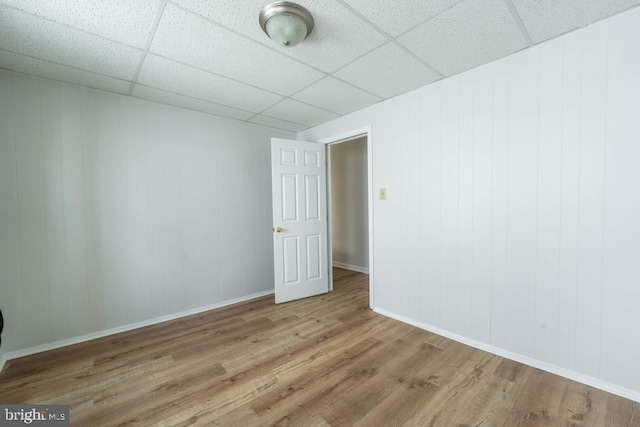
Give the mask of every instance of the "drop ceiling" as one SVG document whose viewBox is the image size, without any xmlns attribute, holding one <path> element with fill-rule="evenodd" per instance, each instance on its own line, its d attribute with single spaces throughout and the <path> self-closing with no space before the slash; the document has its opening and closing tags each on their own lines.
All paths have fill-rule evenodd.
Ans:
<svg viewBox="0 0 640 427">
<path fill-rule="evenodd" d="M 314 15 L 315 29 L 305 42 L 293 48 L 278 47 L 265 36 L 258 23 L 258 13 L 269 0 L 0 0 L 0 68 L 124 94 L 290 131 L 300 131 L 441 79 L 470 69 L 639 5 L 639 0 L 297 0 Z"/>
</svg>

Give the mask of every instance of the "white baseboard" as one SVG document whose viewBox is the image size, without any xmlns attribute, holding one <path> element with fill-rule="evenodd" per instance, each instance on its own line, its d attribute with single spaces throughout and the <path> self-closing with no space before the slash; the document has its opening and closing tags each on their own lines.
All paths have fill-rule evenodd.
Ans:
<svg viewBox="0 0 640 427">
<path fill-rule="evenodd" d="M 369 274 L 369 269 L 365 267 L 357 266 L 349 264 L 333 261 L 333 266 L 336 267 L 350 270 L 366 274 Z"/>
<path fill-rule="evenodd" d="M 22 357 L 87 341 L 144 327 L 216 309 L 269 295 L 274 293 L 273 288 L 271 290 L 260 292 L 245 296 L 228 300 L 213 304 L 163 316 L 109 329 L 40 345 L 28 348 L 5 353 L 4 355 L 0 356 L 0 373 L 5 361 Z"/>
<path fill-rule="evenodd" d="M 608 392 L 640 403 L 640 392 L 622 387 L 567 369 L 545 362 L 544 362 L 484 343 L 450 332 L 428 324 L 382 309 L 375 307 L 374 311 L 380 314 L 417 327 L 453 340 L 505 358 L 531 366 Z"/>
</svg>

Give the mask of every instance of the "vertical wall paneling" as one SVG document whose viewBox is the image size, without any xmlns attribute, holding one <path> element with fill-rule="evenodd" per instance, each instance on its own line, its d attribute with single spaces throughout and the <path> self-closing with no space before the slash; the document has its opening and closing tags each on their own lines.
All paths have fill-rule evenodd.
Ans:
<svg viewBox="0 0 640 427">
<path fill-rule="evenodd" d="M 41 106 L 43 173 L 45 200 L 46 223 L 50 309 L 52 336 L 52 340 L 59 340 L 69 336 L 68 278 L 66 256 L 66 227 L 64 213 L 64 192 L 62 176 L 62 154 L 61 127 L 59 115 L 60 109 L 60 103 L 58 85 L 48 81 L 41 81 Z"/>
<path fill-rule="evenodd" d="M 133 147 L 130 151 L 132 157 L 127 167 L 134 170 L 135 192 L 129 194 L 135 197 L 135 209 L 133 213 L 135 225 L 131 226 L 136 230 L 135 249 L 136 261 L 133 266 L 134 270 L 132 274 L 138 289 L 137 293 L 138 303 L 134 308 L 137 312 L 138 320 L 150 318 L 149 302 L 148 300 L 151 293 L 150 267 L 149 232 L 149 195 L 147 190 L 148 186 L 148 160 L 147 156 L 149 139 L 146 110 L 143 102 L 131 104 L 137 106 L 129 113 L 134 116 L 133 120 L 135 136 L 126 139 L 133 139 L 132 143 Z"/>
<path fill-rule="evenodd" d="M 560 39 L 563 43 L 563 85 L 561 143 L 561 181 L 559 259 L 558 322 L 558 365 L 568 369 L 575 369 L 576 346 L 575 342 L 577 299 L 577 275 L 579 183 L 580 171 L 579 163 L 580 143 L 580 117 L 582 58 L 582 32 L 574 32 Z"/>
<path fill-rule="evenodd" d="M 251 162 L 246 158 L 247 150 L 244 146 L 236 152 L 226 138 L 222 156 L 224 164 L 221 169 L 221 183 L 238 182 L 238 186 L 231 187 L 227 185 L 221 186 L 221 199 L 229 207 L 221 219 L 223 237 L 222 250 L 222 267 L 222 281 L 229 284 L 222 298 L 232 298 L 240 294 L 246 284 L 237 276 L 237 271 L 242 268 L 243 262 L 250 262 L 248 250 L 244 251 L 241 243 L 249 234 L 246 222 L 249 200 L 245 199 L 246 186 L 250 186 L 254 175 L 251 171 Z M 231 168 L 232 164 L 237 166 Z M 247 182 L 242 179 L 244 176 Z"/>
<path fill-rule="evenodd" d="M 393 279 L 394 275 L 398 274 L 401 281 L 407 272 L 397 267 L 400 260 L 403 243 L 397 230 L 399 208 L 398 203 L 405 194 L 400 180 L 402 167 L 401 152 L 398 146 L 391 144 L 374 148 L 378 153 L 374 159 L 373 170 L 381 172 L 374 178 L 374 212 L 374 227 L 377 231 L 374 235 L 375 256 L 389 261 L 376 266 L 376 277 L 380 277 L 383 282 Z M 389 125 L 376 127 L 374 138 L 392 138 L 396 137 L 392 123 L 401 123 L 404 110 L 399 107 L 390 109 L 389 114 L 381 118 L 382 122 Z M 406 294 L 388 287 L 377 288 L 375 297 L 387 302 L 392 309 L 399 309 L 406 301 Z M 387 200 L 378 200 L 378 189 L 387 187 Z"/>
<path fill-rule="evenodd" d="M 200 300 L 209 301 L 213 300 L 212 284 L 214 283 L 214 275 L 211 268 L 214 264 L 214 259 L 212 255 L 212 249 L 218 240 L 214 231 L 219 225 L 216 218 L 212 216 L 213 204 L 213 198 L 207 195 L 215 194 L 215 190 L 212 186 L 211 174 L 217 172 L 209 167 L 210 163 L 207 133 L 204 129 L 206 124 L 203 117 L 199 116 L 194 118 L 194 141 L 201 158 L 194 161 L 199 176 L 191 176 L 192 182 L 198 183 L 200 190 L 196 194 L 199 200 L 195 202 L 198 212 L 194 219 L 197 227 L 191 229 L 191 238 L 197 252 L 194 256 L 198 272 L 196 276 L 197 284 L 193 289 L 193 293 L 199 296 Z M 193 298 L 189 304 L 198 304 Z"/>
<path fill-rule="evenodd" d="M 258 250 L 260 249 L 259 240 L 260 233 L 257 227 L 257 219 L 252 215 L 247 215 L 246 220 L 246 240 L 252 242 L 248 248 L 248 261 L 253 265 L 257 265 L 259 257 Z M 251 142 L 249 150 L 246 153 L 249 167 L 252 171 L 250 180 L 257 184 L 257 178 L 256 149 Z M 248 209 L 253 210 L 255 205 L 258 203 L 257 196 L 245 198 L 245 202 Z M 255 274 L 255 270 L 253 270 L 248 279 L 255 283 L 259 282 L 259 277 Z M 305 193 L 309 192 L 309 187 L 304 183 Z M 305 238 L 305 251 L 310 250 Z M 307 205 L 304 209 L 308 209 L 305 215 L 309 216 L 309 206 Z M 307 264 L 306 272 L 308 278 L 309 273 Z M 244 194 L 250 194 L 248 192 Z"/>
<path fill-rule="evenodd" d="M 88 333 L 91 329 L 91 318 L 89 296 L 89 273 L 88 269 L 89 253 L 87 246 L 87 223 L 85 217 L 85 177 L 83 171 L 83 126 L 82 122 L 83 110 L 81 88 L 70 86 L 61 86 L 65 90 L 60 90 L 60 105 L 59 112 L 62 167 L 62 181 L 64 212 L 64 222 L 66 253 L 66 263 L 69 316 L 69 336 L 78 336 Z"/>
<path fill-rule="evenodd" d="M 224 200 L 228 208 L 220 212 L 221 259 L 221 281 L 230 285 L 224 289 L 221 289 L 221 297 L 224 299 L 232 298 L 235 290 L 239 286 L 232 274 L 233 270 L 236 266 L 232 264 L 234 247 L 232 245 L 232 237 L 238 233 L 236 220 L 236 216 L 234 210 L 237 209 L 237 204 L 233 198 L 234 194 L 229 194 L 228 186 L 222 184 L 233 181 L 232 170 L 228 164 L 235 163 L 235 159 L 230 159 L 230 149 L 226 135 L 220 135 L 221 141 L 218 151 L 221 159 L 219 166 L 218 178 L 219 180 L 219 196 L 220 200 Z"/>
<path fill-rule="evenodd" d="M 99 237 L 98 241 L 100 274 L 103 286 L 103 302 L 104 324 L 106 328 L 112 328 L 118 325 L 119 319 L 126 319 L 126 306 L 127 292 L 123 265 L 124 261 L 124 222 L 122 194 L 123 190 L 122 177 L 122 145 L 119 120 L 120 108 L 118 104 L 119 97 L 112 95 L 98 97 L 96 101 L 96 115 L 101 119 L 96 121 L 97 145 L 99 167 L 98 182 L 100 198 L 98 207 L 100 222 L 97 231 Z"/>
<path fill-rule="evenodd" d="M 181 160 L 181 153 L 184 148 L 183 139 L 192 136 L 184 122 L 184 110 L 175 111 L 167 107 L 159 110 L 161 121 L 158 125 L 160 129 L 158 139 L 158 151 L 160 162 L 161 207 L 163 218 L 162 234 L 163 238 L 162 267 L 163 273 L 162 284 L 165 294 L 165 311 L 170 312 L 175 312 L 183 310 L 185 306 L 185 285 L 183 265 L 184 261 L 184 226 L 183 219 L 184 211 L 181 182 L 183 178 Z"/>
<path fill-rule="evenodd" d="M 250 215 L 248 219 L 250 226 L 248 230 L 249 232 L 247 238 L 252 242 L 251 247 L 251 254 L 252 258 L 251 262 L 255 265 L 260 265 L 263 260 L 263 255 L 266 251 L 265 242 L 271 243 L 271 227 L 265 228 L 261 226 L 261 219 L 255 215 Z M 260 144 L 252 140 L 250 146 L 250 150 L 247 155 L 251 162 L 252 176 L 252 187 L 259 190 L 259 185 L 261 173 L 264 170 L 263 166 L 265 158 L 269 158 L 268 152 L 263 151 L 266 147 L 265 144 Z M 261 205 L 263 194 L 259 193 L 254 190 L 253 197 L 249 198 L 251 210 L 255 211 L 256 207 Z M 251 271 L 251 278 L 252 282 L 259 286 L 264 279 L 257 268 Z M 266 236 L 269 236 L 267 241 Z"/>
<path fill-rule="evenodd" d="M 266 277 L 258 272 L 256 273 L 257 277 L 256 283 L 264 289 L 268 289 L 270 280 L 273 275 L 273 255 L 272 220 L 270 216 L 255 216 L 257 230 L 256 235 L 258 242 L 256 246 L 257 254 L 257 263 L 264 266 L 263 271 L 267 271 L 270 275 Z M 254 145 L 254 170 L 256 183 L 253 188 L 258 190 L 255 202 L 258 206 L 268 206 L 271 210 L 271 195 L 270 176 L 271 170 L 270 165 L 265 165 L 264 158 L 270 158 L 270 147 L 258 143 L 256 138 Z"/>
<path fill-rule="evenodd" d="M 146 153 L 146 182 L 148 206 L 148 236 L 146 240 L 149 256 L 149 286 L 150 292 L 146 309 L 151 317 L 156 317 L 165 312 L 166 302 L 166 290 L 164 284 L 163 255 L 165 243 L 165 238 L 163 226 L 164 222 L 164 215 L 162 201 L 164 189 L 161 183 L 161 173 L 162 169 L 160 136 L 162 131 L 160 123 L 163 119 L 160 113 L 164 107 L 154 104 L 145 104 L 146 128 L 148 138 L 145 143 Z"/>
<path fill-rule="evenodd" d="M 441 158 L 441 86 L 429 86 L 425 90 L 420 103 L 420 114 L 419 123 L 421 123 L 419 151 L 419 160 L 420 166 L 418 202 L 419 206 L 419 219 L 418 223 L 419 237 L 419 251 L 423 258 L 419 262 L 420 293 L 419 298 L 421 308 L 419 320 L 431 324 L 439 324 L 440 320 L 441 272 L 441 210 L 440 206 Z"/>
<path fill-rule="evenodd" d="M 230 225 L 230 227 L 221 229 L 222 245 L 222 281 L 231 285 L 223 290 L 222 298 L 232 298 L 237 288 L 242 285 L 237 280 L 233 273 L 236 266 L 233 262 L 237 250 L 233 242 L 234 236 L 238 236 L 242 231 L 240 225 L 237 221 L 239 217 L 237 210 L 240 208 L 241 202 L 239 202 L 237 194 L 229 191 L 229 187 L 225 185 L 220 185 L 220 199 L 226 201 L 221 207 L 221 223 Z M 233 182 L 234 178 L 234 170 L 228 165 L 236 163 L 236 159 L 232 159 L 232 152 L 227 139 L 226 135 L 222 135 L 223 143 L 220 148 L 221 160 L 219 178 L 221 183 Z"/>
<path fill-rule="evenodd" d="M 491 280 L 492 198 L 492 143 L 493 137 L 492 114 L 493 105 L 492 86 L 492 66 L 488 65 L 479 69 L 472 75 L 473 79 L 473 150 L 472 154 L 473 210 L 472 214 L 473 226 L 471 290 L 472 298 L 471 308 L 472 314 L 472 329 L 471 336 L 480 341 L 485 342 L 491 342 Z"/>
<path fill-rule="evenodd" d="M 418 205 L 421 219 L 414 225 L 420 236 L 419 244 L 393 233 L 393 224 L 406 220 L 404 211 L 390 210 L 386 203 L 374 204 L 376 309 L 468 340 L 493 346 L 498 353 L 514 355 L 598 387 L 609 381 L 609 390 L 640 400 L 639 337 L 640 229 L 639 151 L 640 71 L 637 42 L 640 37 L 640 7 L 429 86 L 299 133 L 299 139 L 318 140 L 362 126 L 373 127 L 374 181 L 386 181 L 402 167 L 398 161 L 414 151 L 405 140 L 408 125 L 396 116 L 412 106 L 416 95 L 420 97 L 420 150 L 419 189 L 412 193 L 390 193 L 407 198 L 397 205 Z M 393 251 L 386 250 L 392 245 L 418 252 L 421 311 L 402 309 L 395 294 L 416 295 Z M 429 206 L 439 208 L 441 217 L 429 217 Z M 428 283 L 439 274 L 440 287 Z M 439 147 L 431 144 L 441 134 Z M 440 186 L 437 198 L 431 193 Z M 433 300 L 441 301 L 435 311 Z M 432 266 L 439 259 L 440 269 Z M 441 243 L 439 249 L 430 240 Z"/>
<path fill-rule="evenodd" d="M 580 371 L 592 376 L 598 376 L 600 367 L 600 335 L 593 332 L 601 329 L 601 317 L 593 313 L 601 313 L 603 238 L 604 185 L 607 91 L 607 60 L 607 40 L 608 22 L 604 21 L 583 30 L 581 108 L 579 206 L 578 239 L 578 279 L 576 333 L 576 368 Z"/>
<path fill-rule="evenodd" d="M 151 285 L 150 276 L 150 253 L 148 245 L 149 241 L 149 201 L 147 189 L 148 185 L 148 161 L 147 157 L 148 143 L 148 133 L 146 113 L 143 102 L 133 104 L 137 107 L 129 112 L 133 117 L 135 135 L 126 139 L 131 140 L 132 148 L 128 151 L 132 157 L 128 165 L 129 170 L 133 169 L 134 173 L 132 177 L 135 181 L 135 191 L 129 194 L 135 198 L 135 208 L 132 213 L 135 224 L 131 227 L 136 230 L 135 247 L 136 260 L 132 274 L 134 282 L 137 286 L 137 293 L 138 303 L 133 307 L 137 312 L 137 320 L 150 318 L 149 299 Z"/>
<path fill-rule="evenodd" d="M 637 279 L 640 275 L 640 265 L 638 258 L 640 247 L 640 172 L 638 167 L 640 156 L 638 113 L 640 109 L 640 58 L 637 54 L 637 42 L 640 38 L 640 8 L 629 13 L 612 19 L 609 26 L 609 50 L 607 131 L 604 227 L 604 255 L 602 291 L 601 374 L 606 381 L 632 388 L 640 384 L 640 371 L 637 364 L 640 359 L 640 346 L 637 339 L 640 335 L 640 312 L 637 307 L 640 296 L 640 289 Z"/>
<path fill-rule="evenodd" d="M 183 245 L 184 281 L 186 301 L 188 306 L 192 301 L 204 297 L 201 293 L 201 277 L 204 270 L 198 267 L 202 265 L 204 251 L 197 232 L 204 230 L 201 226 L 204 210 L 202 205 L 203 200 L 201 193 L 205 187 L 201 181 L 203 174 L 201 163 L 204 159 L 204 149 L 195 130 L 195 123 L 188 123 L 196 118 L 187 118 L 185 129 L 186 137 L 180 140 L 181 197 L 183 227 Z"/>
<path fill-rule="evenodd" d="M 51 340 L 52 335 L 49 296 L 48 255 L 45 192 L 44 181 L 41 115 L 40 80 L 24 76 L 14 75 L 14 114 L 19 202 L 19 224 L 24 310 L 24 323 L 25 345 L 30 346 Z"/>
<path fill-rule="evenodd" d="M 450 79 L 443 82 L 442 87 L 442 114 L 441 179 L 441 259 L 442 263 L 441 272 L 441 317 L 442 327 L 450 331 L 459 332 L 457 320 L 459 289 L 459 259 L 458 240 L 459 215 L 458 208 L 459 176 L 459 106 L 458 79 Z"/>
<path fill-rule="evenodd" d="M 0 303 L 5 319 L 2 353 L 21 351 L 41 345 L 122 327 L 263 292 L 273 289 L 273 276 L 270 223 L 272 197 L 263 190 L 270 187 L 270 137 L 289 137 L 293 134 L 86 88 L 0 71 L 0 292 Z M 219 182 L 224 182 L 224 193 L 219 192 Z M 227 239 L 221 238 L 221 230 L 225 230 Z"/>
<path fill-rule="evenodd" d="M 459 79 L 458 94 L 459 98 L 458 165 L 458 262 L 459 279 L 457 294 L 457 321 L 458 331 L 465 336 L 471 336 L 473 325 L 473 310 L 472 306 L 473 292 L 473 231 L 474 227 L 473 208 L 474 203 L 473 192 L 474 187 L 473 176 L 474 169 L 473 156 L 474 147 L 473 94 L 473 74 L 464 72 Z"/>
<path fill-rule="evenodd" d="M 537 184 L 538 102 L 538 60 L 539 48 L 533 48 L 519 53 L 510 57 L 509 96 L 509 137 L 508 218 L 507 335 L 506 348 L 521 354 L 529 354 L 533 353 L 534 337 L 535 290 L 536 283 L 535 270 L 537 217 L 536 218 Z"/>
<path fill-rule="evenodd" d="M 260 265 L 263 261 L 263 255 L 266 249 L 264 245 L 265 239 L 265 234 L 272 235 L 269 231 L 271 228 L 266 228 L 261 227 L 261 219 L 252 214 L 249 219 L 250 225 L 249 232 L 250 240 L 253 242 L 251 246 L 252 250 L 252 262 L 256 265 Z M 264 158 L 260 156 L 260 147 L 252 141 L 251 148 L 249 155 L 253 171 L 253 176 L 254 188 L 260 189 L 260 177 L 262 169 L 260 165 L 263 161 L 262 159 L 270 157 L 266 154 Z M 251 209 L 254 210 L 256 206 L 260 205 L 262 201 L 262 194 L 255 192 L 250 202 Z M 258 269 L 252 271 L 251 280 L 257 285 L 261 283 L 262 279 Z"/>
<path fill-rule="evenodd" d="M 413 318 L 417 317 L 421 310 L 419 295 L 419 267 L 420 253 L 414 249 L 420 246 L 418 224 L 421 220 L 419 216 L 419 204 L 415 203 L 415 199 L 408 196 L 418 194 L 420 190 L 419 185 L 420 166 L 419 162 L 420 138 L 419 113 L 420 107 L 419 98 L 416 94 L 412 94 L 407 103 L 402 117 L 407 149 L 402 151 L 402 176 L 404 197 L 400 200 L 400 207 L 406 214 L 408 220 L 399 225 L 405 237 L 401 240 L 408 243 L 398 248 L 402 256 L 401 260 L 405 272 L 406 282 L 412 291 L 405 293 L 407 310 Z"/>
<path fill-rule="evenodd" d="M 393 225 L 390 231 L 392 236 L 391 243 L 388 248 L 392 261 L 387 272 L 391 278 L 395 272 L 401 272 L 398 279 L 408 283 L 408 274 L 406 256 L 409 245 L 407 234 L 409 230 L 409 224 L 412 220 L 409 216 L 402 223 L 395 221 L 399 212 L 403 212 L 408 206 L 409 191 L 407 187 L 407 180 L 408 174 L 403 165 L 407 158 L 407 153 L 411 151 L 412 145 L 409 136 L 404 133 L 409 130 L 406 116 L 409 112 L 415 97 L 409 97 L 405 105 L 398 105 L 395 114 L 387 119 L 396 125 L 400 131 L 397 139 L 407 145 L 407 149 L 400 150 L 396 147 L 392 147 L 390 160 L 393 165 L 391 172 L 387 178 L 388 186 L 392 188 L 392 195 L 388 192 L 387 210 L 388 210 L 387 224 Z M 398 309 L 409 312 L 407 303 L 412 294 L 411 292 L 396 292 L 392 301 Z"/>
<path fill-rule="evenodd" d="M 238 294 L 243 293 L 245 288 L 248 284 L 236 275 L 236 271 L 241 268 L 244 262 L 250 263 L 254 263 L 254 251 L 255 245 L 245 246 L 240 242 L 253 238 L 250 223 L 249 209 L 251 209 L 252 199 L 248 197 L 251 182 L 255 180 L 255 171 L 253 171 L 253 151 L 250 146 L 244 145 L 236 155 L 238 156 L 238 163 L 244 163 L 240 167 L 226 170 L 235 182 L 242 183 L 239 191 L 234 191 L 226 193 L 234 205 L 233 213 L 234 217 L 233 222 L 230 246 L 235 251 L 234 262 L 229 267 L 233 266 L 230 273 L 237 285 L 235 291 Z M 306 250 L 306 246 L 299 242 L 300 254 Z M 301 192 L 305 190 L 305 185 L 301 181 L 299 188 Z M 240 161 L 240 158 L 246 159 L 244 162 Z M 301 212 L 300 215 L 307 215 Z"/>
<path fill-rule="evenodd" d="M 209 244 L 206 252 L 207 264 L 205 279 L 206 292 L 210 301 L 218 301 L 222 299 L 220 282 L 222 263 L 222 250 L 221 230 L 222 224 L 221 215 L 224 205 L 220 203 L 221 197 L 220 182 L 225 182 L 221 177 L 221 171 L 222 165 L 225 161 L 220 152 L 221 144 L 217 143 L 219 136 L 214 125 L 203 117 L 201 135 L 205 150 L 205 155 L 207 159 L 206 176 L 206 226 Z M 262 271 L 268 274 L 267 281 L 273 277 L 273 252 L 271 248 L 270 253 L 269 265 L 263 264 Z M 268 190 L 268 203 L 264 203 L 260 206 L 267 206 L 268 212 L 272 212 L 270 175 L 266 182 L 269 188 L 263 188 L 263 192 Z M 262 219 L 267 221 L 268 245 L 272 247 L 270 225 L 272 221 L 270 215 L 261 215 Z M 269 150 L 270 146 L 265 148 Z"/>
<path fill-rule="evenodd" d="M 137 237 L 135 244 L 137 260 L 135 264 L 134 279 L 138 285 L 139 311 L 138 315 L 140 320 L 152 318 L 152 301 L 153 289 L 150 242 L 151 227 L 150 194 L 149 190 L 150 184 L 149 174 L 151 130 L 148 121 L 147 109 L 144 103 L 139 103 L 131 114 L 135 115 L 134 121 L 135 125 L 135 134 L 133 143 L 132 156 L 128 167 L 134 169 L 135 173 L 136 190 L 134 193 L 136 210 L 134 214 L 136 223 Z"/>
<path fill-rule="evenodd" d="M 269 216 L 256 216 L 257 231 L 256 235 L 260 244 L 257 248 L 258 254 L 258 263 L 264 266 L 262 271 L 268 272 L 266 276 L 257 272 L 258 279 L 257 283 L 261 288 L 266 290 L 270 288 L 270 278 L 273 277 L 273 255 L 272 220 Z M 258 143 L 256 138 L 254 154 L 256 181 L 254 188 L 258 189 L 256 202 L 258 206 L 268 206 L 271 211 L 270 165 L 266 165 L 262 159 L 270 158 L 270 147 Z"/>
<path fill-rule="evenodd" d="M 102 276 L 102 237 L 99 231 L 101 226 L 100 203 L 101 198 L 100 187 L 100 171 L 99 142 L 97 136 L 97 123 L 100 119 L 97 115 L 97 100 L 99 92 L 91 90 L 82 90 L 82 140 L 79 144 L 83 154 L 84 208 L 84 213 L 86 232 L 86 241 L 85 245 L 87 256 L 87 281 L 89 289 L 89 295 L 90 331 L 105 330 L 104 311 L 104 280 Z"/>
<path fill-rule="evenodd" d="M 264 244 L 265 240 L 265 234 L 270 228 L 265 229 L 260 227 L 260 219 L 254 215 L 250 215 L 248 221 L 250 225 L 247 238 L 252 242 L 251 262 L 255 265 L 260 265 L 262 261 L 262 255 L 265 250 Z M 261 163 L 263 163 L 263 159 L 270 157 L 265 153 L 265 157 L 259 157 L 260 152 L 262 151 L 256 141 L 251 141 L 250 149 L 247 155 L 251 162 L 252 176 L 252 186 L 255 190 L 259 188 L 258 182 L 262 170 Z M 250 197 L 250 206 L 253 211 L 261 204 L 261 196 L 253 189 L 253 197 Z M 251 279 L 258 287 L 263 279 L 260 274 L 259 270 L 256 269 L 251 272 Z M 270 243 L 272 234 L 268 233 L 270 237 Z"/>
<path fill-rule="evenodd" d="M 272 229 L 272 218 L 268 215 L 259 217 L 260 230 L 259 233 L 263 240 L 261 255 L 261 261 L 263 265 L 263 271 L 267 272 L 267 277 L 260 275 L 260 282 L 264 290 L 270 287 L 270 278 L 274 276 Z M 260 204 L 269 207 L 269 211 L 272 212 L 271 177 L 271 167 L 265 167 L 261 159 L 270 158 L 270 147 L 265 147 L 261 150 L 256 150 L 256 162 L 258 166 L 258 175 L 257 179 L 260 184 L 256 188 L 261 188 L 260 195 Z"/>
<path fill-rule="evenodd" d="M 142 320 L 142 292 L 144 280 L 143 276 L 145 269 L 141 255 L 141 247 L 139 242 L 143 241 L 140 225 L 140 214 L 144 200 L 143 193 L 140 188 L 141 186 L 139 168 L 144 171 L 139 157 L 140 135 L 138 128 L 142 118 L 138 116 L 139 106 L 133 102 L 124 102 L 119 105 L 119 116 L 120 130 L 119 134 L 120 146 L 121 191 L 120 193 L 122 209 L 122 248 L 123 252 L 122 263 L 123 270 L 122 281 L 124 288 L 124 315 L 127 322 L 131 323 Z"/>
<path fill-rule="evenodd" d="M 19 199 L 16 164 L 16 143 L 14 135 L 13 85 L 12 81 L 13 75 L 6 73 L 0 73 L 0 100 L 4 100 L 0 105 L 0 268 L 2 284 L 0 288 L 0 307 L 3 311 L 5 321 L 8 325 L 9 319 L 16 319 L 15 327 L 10 328 L 6 326 L 3 333 L 3 340 L 1 352 L 11 351 L 25 346 L 23 314 L 23 292 L 21 270 Z"/>
<path fill-rule="evenodd" d="M 563 83 L 562 79 L 563 65 L 563 42 L 560 38 L 539 47 L 540 72 L 539 76 L 538 135 L 537 214 L 536 257 L 535 334 L 534 338 L 536 358 L 552 364 L 557 364 L 558 338 L 558 296 L 561 192 L 562 108 Z"/>
<path fill-rule="evenodd" d="M 492 131 L 493 135 L 492 148 L 492 158 L 491 233 L 491 335 L 491 344 L 502 348 L 506 348 L 507 300 L 507 261 L 508 247 L 507 243 L 508 227 L 508 215 L 509 149 L 508 145 L 509 129 L 509 60 L 505 59 L 492 64 Z"/>
</svg>

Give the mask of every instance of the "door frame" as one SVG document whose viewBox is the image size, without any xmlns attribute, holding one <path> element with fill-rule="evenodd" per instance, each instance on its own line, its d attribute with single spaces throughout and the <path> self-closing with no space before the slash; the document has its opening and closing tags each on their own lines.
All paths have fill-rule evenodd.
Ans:
<svg viewBox="0 0 640 427">
<path fill-rule="evenodd" d="M 367 194 L 368 216 L 368 243 L 369 275 L 369 305 L 370 309 L 375 309 L 374 262 L 374 253 L 373 202 L 374 198 L 373 183 L 373 155 L 372 132 L 372 126 L 368 125 L 318 140 L 318 143 L 327 145 L 327 197 L 328 219 L 328 246 L 329 274 L 329 290 L 333 291 L 333 274 L 332 270 L 333 264 L 332 249 L 333 251 L 332 232 L 332 214 L 331 195 L 330 191 L 331 185 L 331 168 L 329 158 L 329 146 L 362 137 L 366 137 L 367 141 Z"/>
</svg>

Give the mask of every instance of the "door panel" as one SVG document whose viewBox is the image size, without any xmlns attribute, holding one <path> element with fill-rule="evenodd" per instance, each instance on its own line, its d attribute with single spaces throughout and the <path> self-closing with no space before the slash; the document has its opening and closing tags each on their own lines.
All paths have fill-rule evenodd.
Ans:
<svg viewBox="0 0 640 427">
<path fill-rule="evenodd" d="M 299 253 L 298 236 L 283 237 L 283 247 L 284 273 L 284 284 L 299 283 L 299 276 L 300 266 L 299 260 L 300 258 Z"/>
<path fill-rule="evenodd" d="M 320 257 L 321 245 L 321 237 L 318 235 L 306 235 L 307 245 L 307 278 L 308 280 L 320 278 L 320 271 L 322 264 Z"/>
<path fill-rule="evenodd" d="M 326 164 L 325 146 L 321 144 L 279 139 L 273 138 L 272 143 L 272 167 L 274 263 L 276 303 L 284 302 L 328 292 L 329 288 L 327 241 Z"/>
<path fill-rule="evenodd" d="M 298 193 L 297 176 L 289 174 L 281 174 L 282 188 L 281 192 L 282 196 L 282 222 L 292 221 L 296 222 L 298 219 Z"/>
<path fill-rule="evenodd" d="M 319 198 L 320 194 L 320 185 L 318 176 L 313 176 L 305 175 L 305 194 L 306 208 L 305 212 L 307 221 L 314 220 L 320 221 L 320 202 Z"/>
</svg>

